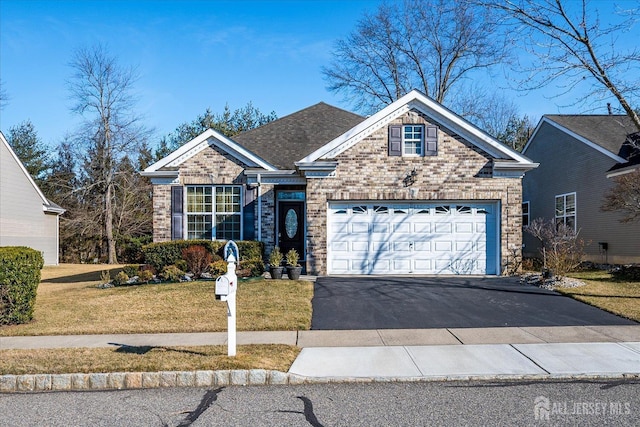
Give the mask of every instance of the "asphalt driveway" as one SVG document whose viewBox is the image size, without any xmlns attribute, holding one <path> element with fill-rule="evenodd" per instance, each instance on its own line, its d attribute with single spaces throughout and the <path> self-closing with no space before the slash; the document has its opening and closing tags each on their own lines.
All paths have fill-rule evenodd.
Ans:
<svg viewBox="0 0 640 427">
<path fill-rule="evenodd" d="M 385 329 L 500 327 L 614 325 L 637 324 L 630 320 L 622 318 L 554 292 L 529 285 L 521 285 L 518 277 L 365 277 L 317 277 L 313 301 L 312 330 Z"/>
</svg>

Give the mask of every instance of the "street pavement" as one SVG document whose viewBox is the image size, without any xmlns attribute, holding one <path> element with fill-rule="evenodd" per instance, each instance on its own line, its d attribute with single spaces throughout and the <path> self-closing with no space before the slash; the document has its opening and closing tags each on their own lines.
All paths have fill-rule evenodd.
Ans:
<svg viewBox="0 0 640 427">
<path fill-rule="evenodd" d="M 329 381 L 376 380 L 429 380 L 467 378 L 536 378 L 640 376 L 640 325 L 530 327 L 413 329 L 275 331 L 238 332 L 237 344 L 287 344 L 302 347 L 302 351 L 291 367 L 289 373 L 304 378 Z M 226 345 L 227 332 L 215 333 L 198 333 L 60 336 L 38 337 L 0 337 L 0 349 L 37 348 L 61 348 L 80 347 Z"/>
</svg>

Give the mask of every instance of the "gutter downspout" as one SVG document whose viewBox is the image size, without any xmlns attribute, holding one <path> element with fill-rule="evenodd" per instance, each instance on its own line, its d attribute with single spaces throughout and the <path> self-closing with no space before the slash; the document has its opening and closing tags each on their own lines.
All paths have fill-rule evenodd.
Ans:
<svg viewBox="0 0 640 427">
<path fill-rule="evenodd" d="M 258 230 L 258 236 L 257 240 L 262 242 L 262 226 L 261 228 L 262 220 L 262 210 L 261 187 L 261 174 L 258 173 L 257 176 L 257 196 L 258 208 L 257 206 L 258 222 L 257 226 Z"/>
</svg>

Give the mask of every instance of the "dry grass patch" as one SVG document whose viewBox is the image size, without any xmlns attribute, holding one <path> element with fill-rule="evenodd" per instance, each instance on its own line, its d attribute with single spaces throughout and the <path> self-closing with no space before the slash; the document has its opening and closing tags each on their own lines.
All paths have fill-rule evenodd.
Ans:
<svg viewBox="0 0 640 427">
<path fill-rule="evenodd" d="M 108 267 L 112 267 L 112 276 L 121 268 L 102 265 L 78 265 L 72 266 L 45 267 L 37 295 L 33 321 L 29 324 L 0 327 L 0 336 L 135 333 L 202 332 L 225 331 L 227 326 L 226 303 L 214 299 L 214 281 L 205 281 L 165 284 L 153 284 L 100 289 L 95 286 L 99 284 L 100 273 Z M 237 299 L 238 330 L 298 330 L 310 328 L 313 284 L 305 281 L 273 280 L 256 279 L 239 282 Z"/>
<path fill-rule="evenodd" d="M 618 315 L 640 322 L 640 282 L 622 281 L 617 281 L 607 271 L 588 271 L 584 272 L 571 273 L 570 276 L 584 281 L 587 285 L 576 288 L 559 288 L 555 290 L 578 300 L 605 310 Z"/>
<path fill-rule="evenodd" d="M 227 346 L 167 347 L 137 347 L 23 350 L 0 350 L 0 374 L 39 374 L 122 372 L 143 372 L 241 369 L 262 369 L 287 371 L 301 350 L 295 346 L 281 345 L 248 345 L 238 347 L 236 357 L 227 357 Z"/>
</svg>

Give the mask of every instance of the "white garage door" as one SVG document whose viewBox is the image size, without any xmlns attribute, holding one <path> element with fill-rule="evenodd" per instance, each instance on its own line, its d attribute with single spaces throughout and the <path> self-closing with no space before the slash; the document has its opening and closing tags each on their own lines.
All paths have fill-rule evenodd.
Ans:
<svg viewBox="0 0 640 427">
<path fill-rule="evenodd" d="M 387 203 L 377 201 L 373 202 L 332 202 L 328 208 L 328 274 L 497 274 L 498 246 L 498 204 L 491 202 L 457 202 Z"/>
</svg>

